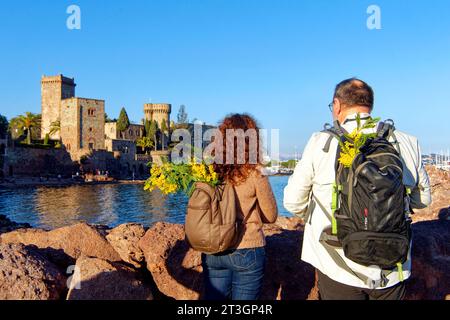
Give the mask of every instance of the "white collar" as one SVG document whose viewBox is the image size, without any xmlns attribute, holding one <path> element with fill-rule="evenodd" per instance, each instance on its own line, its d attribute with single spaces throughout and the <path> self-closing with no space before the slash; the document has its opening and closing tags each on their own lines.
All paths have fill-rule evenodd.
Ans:
<svg viewBox="0 0 450 320">
<path fill-rule="evenodd" d="M 358 114 L 358 113 L 354 113 L 347 115 L 342 124 L 343 126 L 347 122 L 355 120 Z M 359 114 L 361 119 L 364 120 L 371 117 L 372 116 L 368 113 L 359 113 Z"/>
</svg>

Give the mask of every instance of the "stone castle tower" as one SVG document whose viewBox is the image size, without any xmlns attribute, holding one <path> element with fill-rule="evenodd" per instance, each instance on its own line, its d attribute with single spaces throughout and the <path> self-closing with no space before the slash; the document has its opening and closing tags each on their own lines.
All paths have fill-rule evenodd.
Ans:
<svg viewBox="0 0 450 320">
<path fill-rule="evenodd" d="M 164 137 L 165 138 L 161 140 L 165 142 L 164 143 L 163 148 L 167 148 L 169 141 L 169 136 L 170 124 L 171 104 L 155 104 L 149 103 L 151 104 L 145 104 L 144 107 L 145 120 L 150 121 L 156 121 L 160 130 L 162 127 L 162 123 L 165 122 L 168 131 L 165 133 L 163 133 Z"/>
<path fill-rule="evenodd" d="M 168 128 L 170 128 L 170 120 L 171 108 L 171 104 L 155 104 L 149 103 L 151 104 L 145 104 L 144 107 L 145 120 L 152 121 L 156 121 L 158 124 L 159 128 L 161 128 L 161 124 L 162 122 L 166 122 L 167 129 Z"/>
<path fill-rule="evenodd" d="M 43 76 L 41 79 L 41 105 L 42 115 L 41 134 L 41 138 L 44 139 L 46 134 L 49 133 L 52 123 L 61 119 L 61 102 L 62 100 L 75 97 L 75 89 L 76 85 L 73 78 L 68 78 L 61 75 L 55 76 Z M 54 139 L 59 139 L 60 135 L 59 132 L 50 137 Z"/>
<path fill-rule="evenodd" d="M 43 139 L 49 132 L 54 122 L 60 120 L 60 130 L 50 137 L 55 140 L 61 140 L 66 150 L 70 153 L 73 160 L 77 161 L 84 155 L 89 153 L 93 150 L 105 150 L 105 100 L 80 98 L 75 96 L 75 89 L 76 85 L 74 79 L 65 77 L 61 75 L 56 76 L 43 76 L 41 80 L 41 106 L 42 114 L 41 135 Z"/>
</svg>

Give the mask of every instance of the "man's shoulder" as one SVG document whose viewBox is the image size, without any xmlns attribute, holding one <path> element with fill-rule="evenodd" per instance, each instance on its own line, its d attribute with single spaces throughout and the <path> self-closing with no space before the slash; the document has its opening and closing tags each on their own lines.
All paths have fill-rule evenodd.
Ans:
<svg viewBox="0 0 450 320">
<path fill-rule="evenodd" d="M 418 143 L 418 138 L 412 135 L 396 129 L 394 132 L 395 136 L 397 139 L 398 140 L 402 140 L 405 142 L 407 142 L 413 145 L 417 145 Z"/>
<path fill-rule="evenodd" d="M 326 140 L 331 136 L 330 133 L 328 133 L 324 131 L 317 131 L 312 134 L 309 141 L 312 142 L 316 142 Z"/>
</svg>

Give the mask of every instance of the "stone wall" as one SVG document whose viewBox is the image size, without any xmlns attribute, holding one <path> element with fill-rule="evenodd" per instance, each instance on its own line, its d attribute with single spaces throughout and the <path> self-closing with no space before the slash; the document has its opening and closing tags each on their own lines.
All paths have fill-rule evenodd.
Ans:
<svg viewBox="0 0 450 320">
<path fill-rule="evenodd" d="M 70 174 L 77 170 L 77 165 L 72 161 L 69 153 L 63 149 L 38 149 L 36 148 L 16 146 L 17 147 L 8 149 L 8 153 L 5 159 L 5 171 L 8 176 L 11 170 L 14 176 L 36 176 L 51 174 L 55 175 L 58 174 L 64 175 L 65 174 Z"/>
<path fill-rule="evenodd" d="M 61 139 L 67 151 L 71 153 L 80 149 L 80 128 L 79 123 L 80 115 L 80 111 L 77 104 L 78 104 L 77 99 L 71 98 L 62 101 L 61 112 Z M 73 156 L 74 160 L 78 158 L 78 154 L 77 156 Z"/>
<path fill-rule="evenodd" d="M 81 117 L 81 149 L 105 150 L 105 102 L 101 100 L 77 98 L 79 102 L 80 113 Z"/>
<path fill-rule="evenodd" d="M 68 152 L 70 152 L 74 161 L 79 160 L 83 155 L 87 154 L 92 150 L 105 150 L 105 136 L 104 101 L 100 100 L 79 98 L 71 98 L 62 101 L 61 116 L 61 135 L 62 141 Z"/>
</svg>

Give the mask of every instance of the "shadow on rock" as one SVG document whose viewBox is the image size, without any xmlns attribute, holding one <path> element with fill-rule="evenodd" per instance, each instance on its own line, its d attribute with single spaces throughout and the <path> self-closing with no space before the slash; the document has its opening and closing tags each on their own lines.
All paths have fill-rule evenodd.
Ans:
<svg viewBox="0 0 450 320">
<path fill-rule="evenodd" d="M 303 236 L 303 232 L 299 230 L 282 230 L 280 233 L 271 235 L 266 238 L 267 242 L 266 251 L 267 260 L 266 269 L 266 275 L 264 280 L 262 296 L 262 300 L 306 300 L 309 296 L 315 284 L 315 272 L 314 267 L 300 260 Z"/>
<path fill-rule="evenodd" d="M 303 233 L 297 225 L 295 230 L 287 230 L 275 225 L 265 227 L 267 244 L 266 249 L 266 269 L 261 298 L 263 300 L 273 300 L 277 299 L 290 300 L 303 300 L 307 299 L 315 285 L 315 275 L 314 268 L 300 260 Z M 184 239 L 184 230 L 170 249 L 163 245 L 167 249 L 166 253 L 159 253 L 158 257 L 165 256 L 165 263 L 163 268 L 149 268 L 154 270 L 153 274 L 156 282 L 163 282 L 167 284 L 161 292 L 176 299 L 200 299 L 203 295 L 203 276 L 201 262 L 201 254 L 191 249 Z"/>
<path fill-rule="evenodd" d="M 450 221 L 438 220 L 426 221 L 412 224 L 413 234 L 412 263 L 412 276 L 407 282 L 407 299 L 412 300 L 443 300 L 450 292 Z"/>
</svg>

